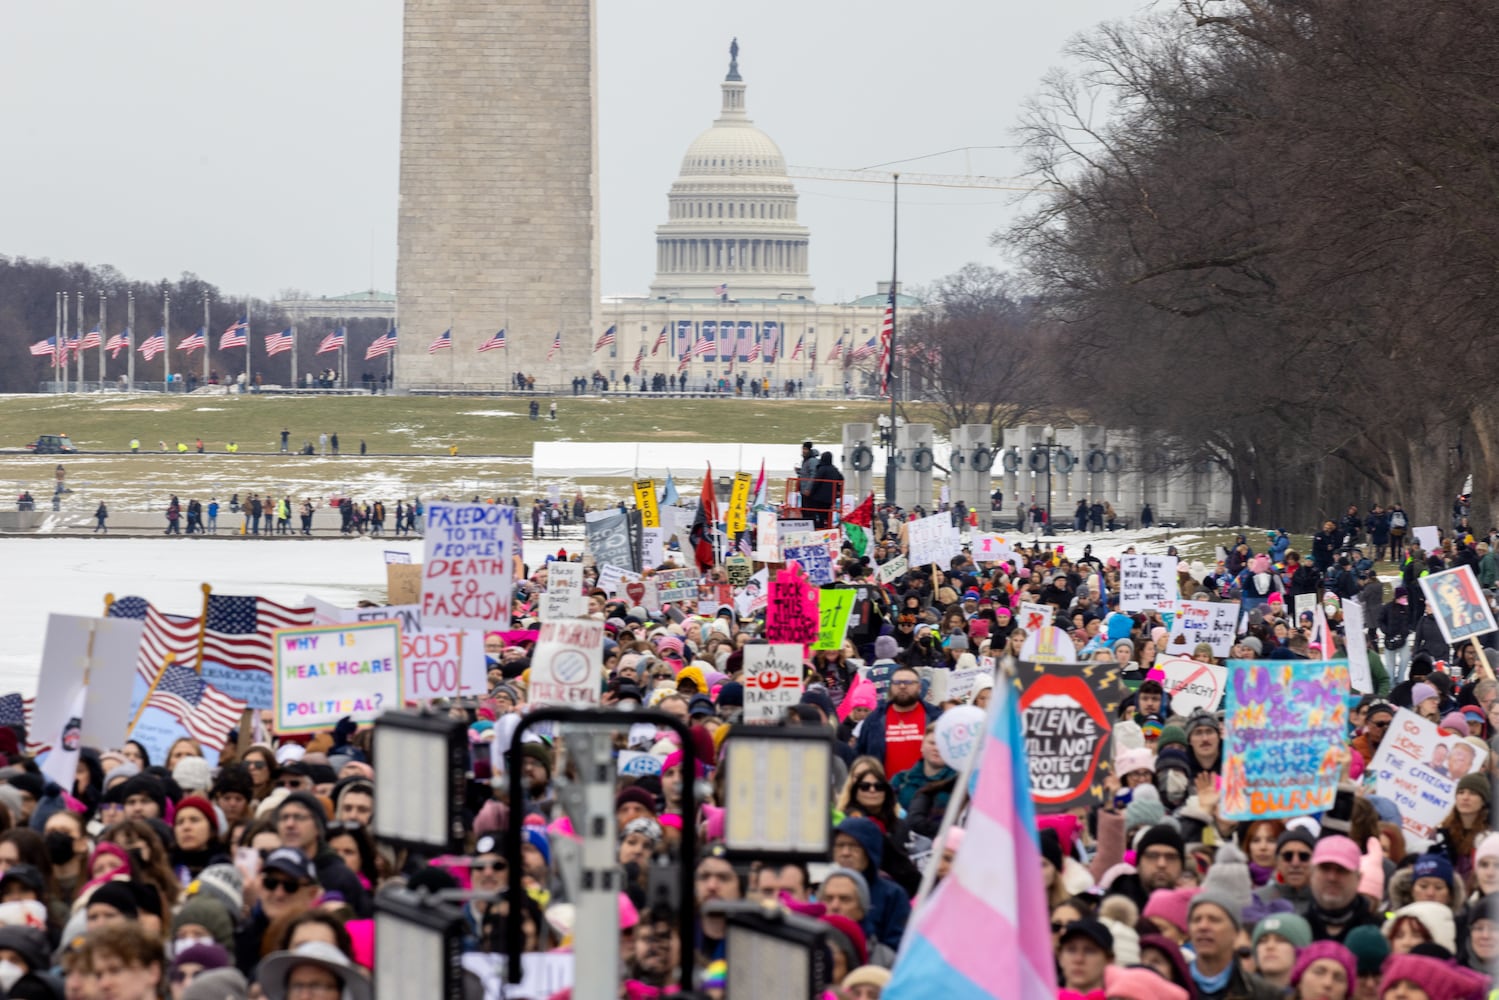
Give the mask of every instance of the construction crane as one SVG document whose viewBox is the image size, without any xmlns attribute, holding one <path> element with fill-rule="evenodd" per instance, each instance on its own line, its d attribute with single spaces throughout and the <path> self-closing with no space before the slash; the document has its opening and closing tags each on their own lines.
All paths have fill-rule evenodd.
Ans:
<svg viewBox="0 0 1499 1000">
<path fill-rule="evenodd" d="M 1023 178 L 958 174 L 941 174 L 899 171 L 898 175 L 902 185 L 966 189 L 987 189 L 1029 192 L 1059 190 L 1055 185 Z M 788 166 L 787 173 L 791 178 L 891 185 L 898 172 L 881 170 L 861 169 L 856 170 L 799 166 Z"/>
</svg>

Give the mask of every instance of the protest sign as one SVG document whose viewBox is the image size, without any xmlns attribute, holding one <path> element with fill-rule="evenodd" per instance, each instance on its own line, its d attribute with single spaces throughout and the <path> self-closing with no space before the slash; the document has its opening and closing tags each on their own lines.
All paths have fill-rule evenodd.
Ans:
<svg viewBox="0 0 1499 1000">
<path fill-rule="evenodd" d="M 1346 661 L 1230 661 L 1223 756 L 1221 817 L 1240 820 L 1299 816 L 1331 809 L 1341 771 L 1347 712 L 1345 697 L 1350 686 Z"/>
<path fill-rule="evenodd" d="M 947 695 L 948 699 L 957 700 L 966 700 L 972 695 L 980 677 L 987 673 L 992 676 L 992 658 L 984 657 L 990 661 L 990 665 L 987 669 L 981 666 L 976 668 L 966 668 L 951 671 L 948 680 Z"/>
<path fill-rule="evenodd" d="M 810 532 L 815 530 L 815 522 L 810 519 L 786 519 L 778 521 L 778 530 L 783 535 L 799 532 Z"/>
<path fill-rule="evenodd" d="M 72 767 L 76 768 L 77 751 L 82 746 L 80 732 L 90 658 L 89 646 L 92 628 L 101 619 L 53 613 L 48 615 L 41 665 L 37 680 L 38 687 L 28 730 L 28 739 L 53 748 L 48 757 L 72 757 Z M 70 789 L 75 776 L 71 768 L 55 774 L 56 767 L 44 769 L 50 779 Z M 58 743 L 64 737 L 71 742 L 71 747 Z M 118 713 L 118 704 L 109 710 Z"/>
<path fill-rule="evenodd" d="M 741 554 L 736 554 L 726 558 L 725 567 L 729 584 L 736 588 L 745 586 L 749 581 L 753 573 L 753 564 L 747 557 Z"/>
<path fill-rule="evenodd" d="M 752 474 L 745 472 L 735 472 L 728 506 L 725 516 L 725 528 L 731 540 L 748 529 L 748 508 L 753 481 Z"/>
<path fill-rule="evenodd" d="M 1199 710 L 1217 713 L 1224 697 L 1228 671 L 1224 667 L 1194 660 L 1189 657 L 1160 656 L 1154 665 L 1161 675 L 1160 680 L 1164 693 L 1169 697 L 1171 713 L 1186 717 Z"/>
<path fill-rule="evenodd" d="M 399 626 L 393 620 L 349 625 L 317 626 L 276 631 L 273 643 L 275 652 L 274 687 L 275 730 L 279 733 L 302 733 L 331 728 L 345 715 L 360 723 L 373 722 L 384 710 L 401 707 L 404 685 Z"/>
<path fill-rule="evenodd" d="M 802 692 L 802 646 L 798 644 L 751 644 L 744 647 L 744 722 L 775 722 L 781 718 L 786 708 L 799 702 Z"/>
<path fill-rule="evenodd" d="M 1167 651 L 1174 655 L 1190 656 L 1198 643 L 1206 643 L 1212 647 L 1212 656 L 1224 659 L 1231 655 L 1239 609 L 1238 604 L 1191 601 L 1180 601 L 1166 645 Z"/>
<path fill-rule="evenodd" d="M 384 550 L 384 560 L 386 564 L 409 564 L 413 561 L 409 552 L 397 550 Z"/>
<path fill-rule="evenodd" d="M 426 509 L 421 598 L 425 628 L 508 629 L 510 625 L 516 530 L 516 508 L 504 505 L 432 503 Z"/>
<path fill-rule="evenodd" d="M 888 691 L 891 673 L 895 670 L 897 665 L 889 661 L 877 663 L 868 668 L 867 679 L 874 685 L 878 698 L 884 699 Z"/>
<path fill-rule="evenodd" d="M 564 618 L 580 618 L 587 614 L 587 600 L 583 592 L 583 566 L 579 563 L 553 561 L 547 565 L 547 590 L 541 597 L 541 620 L 550 620 Z"/>
<path fill-rule="evenodd" d="M 1423 526 L 1412 528 L 1412 536 L 1418 546 L 1429 554 L 1441 549 L 1440 532 L 1438 526 Z"/>
<path fill-rule="evenodd" d="M 1019 565 L 1020 561 L 1005 537 L 994 533 L 986 533 L 975 536 L 970 543 L 970 550 L 975 561 L 980 563 L 1003 562 Z"/>
<path fill-rule="evenodd" d="M 484 649 L 484 634 L 476 630 L 447 629 L 406 631 L 401 632 L 402 664 L 405 681 L 403 696 L 408 703 L 418 703 L 438 698 L 479 697 L 488 690 Z"/>
<path fill-rule="evenodd" d="M 423 573 L 423 564 L 403 564 L 391 563 L 386 565 L 387 591 L 387 601 L 392 604 L 415 604 L 420 603 Z"/>
<path fill-rule="evenodd" d="M 1177 575 L 1178 559 L 1172 556 L 1125 555 L 1120 558 L 1120 610 L 1127 613 L 1142 611 L 1174 612 L 1177 604 Z"/>
<path fill-rule="evenodd" d="M 640 532 L 641 538 L 641 550 L 642 566 L 656 566 L 662 564 L 665 560 L 665 544 L 666 534 L 665 529 L 643 527 Z"/>
<path fill-rule="evenodd" d="M 1362 603 L 1357 600 L 1350 600 L 1343 605 L 1344 639 L 1349 666 L 1351 687 L 1355 693 L 1373 693 L 1375 689 L 1367 648 L 1366 626 Z"/>
<path fill-rule="evenodd" d="M 945 568 L 952 557 L 958 553 L 960 548 L 957 530 L 953 524 L 951 513 L 942 512 L 908 522 L 908 559 L 912 566 L 923 566 L 934 563 Z"/>
<path fill-rule="evenodd" d="M 85 746 L 112 747 L 123 745 L 130 716 L 121 712 L 120 708 L 131 703 L 138 654 L 145 623 L 137 619 L 105 617 L 93 619 L 93 634 L 80 735 Z"/>
<path fill-rule="evenodd" d="M 895 557 L 879 565 L 878 570 L 879 582 L 883 584 L 891 583 L 906 574 L 908 570 L 908 561 L 904 555 Z"/>
<path fill-rule="evenodd" d="M 1119 703 L 1130 693 L 1121 682 L 1116 664 L 1071 664 L 1039 663 L 1023 660 L 1018 662 L 1015 683 L 1018 693 L 1033 799 L 1038 811 L 1049 813 L 1102 804 L 1104 798 L 1103 781 L 1112 768 L 1112 733 Z"/>
<path fill-rule="evenodd" d="M 542 622 L 531 661 L 529 702 L 533 705 L 597 706 L 600 699 L 604 622 L 590 619 Z"/>
<path fill-rule="evenodd" d="M 635 560 L 635 550 L 631 540 L 628 519 L 625 512 L 616 508 L 601 511 L 589 512 L 585 517 L 586 545 L 598 565 L 614 565 L 631 572 L 638 572 L 639 566 Z"/>
<path fill-rule="evenodd" d="M 821 543 L 804 546 L 788 546 L 783 549 L 783 556 L 786 562 L 796 562 L 800 564 L 811 582 L 819 586 L 833 583 L 834 578 L 832 562 L 829 558 L 825 547 Z"/>
<path fill-rule="evenodd" d="M 700 575 L 694 570 L 683 569 L 657 572 L 651 579 L 655 584 L 658 598 L 661 603 L 679 603 L 690 600 L 694 602 L 697 598 L 697 591 Z"/>
<path fill-rule="evenodd" d="M 642 517 L 642 526 L 648 529 L 661 528 L 661 520 L 654 479 L 634 480 L 633 487 L 637 508 L 640 512 Z"/>
<path fill-rule="evenodd" d="M 1027 660 L 1046 663 L 1075 663 L 1077 658 L 1076 648 L 1069 634 L 1063 629 L 1053 626 L 1044 626 L 1033 631 L 1029 631 L 1021 649 L 1021 657 Z"/>
<path fill-rule="evenodd" d="M 623 592 L 625 582 L 638 579 L 634 573 L 617 565 L 605 563 L 601 561 L 597 563 L 598 569 L 598 587 L 610 595 L 617 595 Z"/>
<path fill-rule="evenodd" d="M 836 650 L 842 648 L 849 625 L 857 593 L 854 589 L 837 588 L 819 590 L 820 629 L 818 638 L 811 648 L 815 650 Z"/>
<path fill-rule="evenodd" d="M 619 776 L 640 777 L 661 774 L 664 757 L 641 751 L 621 750 L 617 758 L 617 772 Z"/>
<path fill-rule="evenodd" d="M 981 743 L 985 731 L 986 711 L 970 705 L 961 705 L 944 712 L 936 723 L 935 734 L 937 749 L 944 763 L 961 772 L 969 764 Z"/>
<path fill-rule="evenodd" d="M 1471 566 L 1461 564 L 1455 568 L 1421 577 L 1419 581 L 1427 599 L 1427 605 L 1433 613 L 1444 637 L 1449 644 L 1473 638 L 1496 630 L 1497 625 Z"/>
<path fill-rule="evenodd" d="M 1017 626 L 1031 633 L 1052 625 L 1055 618 L 1055 609 L 1052 605 L 1027 602 L 1021 602 L 1019 606 L 1019 613 L 1016 619 Z"/>
<path fill-rule="evenodd" d="M 1402 708 L 1397 710 L 1369 766 L 1375 777 L 1375 793 L 1395 802 L 1400 812 L 1407 853 L 1424 853 L 1436 839 L 1437 829 L 1452 810 L 1459 780 L 1468 773 L 1481 773 L 1488 752 L 1458 736 L 1443 736 L 1435 725 L 1409 710 Z"/>
<path fill-rule="evenodd" d="M 465 952 L 462 956 L 462 967 L 479 978 L 482 985 L 482 1000 L 548 1000 L 556 994 L 570 990 L 574 984 L 574 955 L 570 952 L 539 953 L 529 951 L 521 956 L 522 978 L 520 983 L 507 983 L 507 955 L 495 952 Z"/>
<path fill-rule="evenodd" d="M 800 567 L 794 564 L 776 572 L 769 584 L 765 636 L 770 643 L 777 644 L 797 643 L 804 647 L 818 640 L 820 633 L 820 620 L 818 590 L 810 584 Z"/>
<path fill-rule="evenodd" d="M 1293 612 L 1295 617 L 1295 621 L 1299 623 L 1303 614 L 1313 614 L 1317 603 L 1317 597 L 1315 593 L 1308 594 L 1298 594 L 1294 596 Z"/>
<path fill-rule="evenodd" d="M 756 512 L 756 546 L 754 554 L 755 559 L 762 562 L 779 563 L 781 559 L 779 537 L 779 522 L 774 511 L 761 510 Z"/>
</svg>

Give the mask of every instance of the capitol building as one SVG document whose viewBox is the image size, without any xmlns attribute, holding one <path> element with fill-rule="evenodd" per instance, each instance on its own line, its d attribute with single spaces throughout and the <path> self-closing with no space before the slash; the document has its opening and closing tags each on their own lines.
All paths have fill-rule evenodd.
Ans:
<svg viewBox="0 0 1499 1000">
<path fill-rule="evenodd" d="M 686 375 L 690 389 L 725 378 L 769 379 L 774 387 L 796 379 L 809 391 L 817 387 L 841 389 L 847 380 L 856 392 L 872 388 L 879 332 L 888 299 L 889 282 L 872 283 L 871 294 L 844 304 L 817 304 L 810 278 L 811 233 L 797 218 L 798 196 L 779 146 L 747 115 L 746 84 L 739 73 L 736 42 L 721 90 L 720 115 L 686 149 L 678 177 L 668 193 L 667 220 L 656 229 L 656 273 L 647 295 L 604 298 L 599 315 L 600 331 L 615 327 L 615 342 L 595 353 L 595 368 L 614 379 Z M 921 304 L 907 295 L 897 296 L 898 320 Z"/>
</svg>

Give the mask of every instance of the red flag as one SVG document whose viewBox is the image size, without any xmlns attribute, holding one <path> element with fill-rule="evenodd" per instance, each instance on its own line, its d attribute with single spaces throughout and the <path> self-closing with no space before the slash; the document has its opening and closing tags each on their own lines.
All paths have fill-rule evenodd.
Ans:
<svg viewBox="0 0 1499 1000">
<path fill-rule="evenodd" d="M 701 501 L 706 518 L 711 529 L 719 519 L 719 513 L 710 463 L 706 472 L 701 497 Z"/>
<path fill-rule="evenodd" d="M 868 528 L 872 526 L 874 496 L 872 492 L 852 511 L 843 518 L 843 523 Z"/>
</svg>

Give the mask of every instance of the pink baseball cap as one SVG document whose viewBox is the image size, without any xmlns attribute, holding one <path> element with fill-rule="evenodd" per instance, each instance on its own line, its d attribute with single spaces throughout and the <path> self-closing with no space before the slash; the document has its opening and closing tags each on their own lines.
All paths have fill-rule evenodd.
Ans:
<svg viewBox="0 0 1499 1000">
<path fill-rule="evenodd" d="M 1324 864 L 1332 864 L 1350 871 L 1358 871 L 1361 858 L 1361 853 L 1356 844 L 1349 838 L 1338 834 L 1320 839 L 1314 849 L 1312 860 L 1313 866 Z"/>
</svg>

